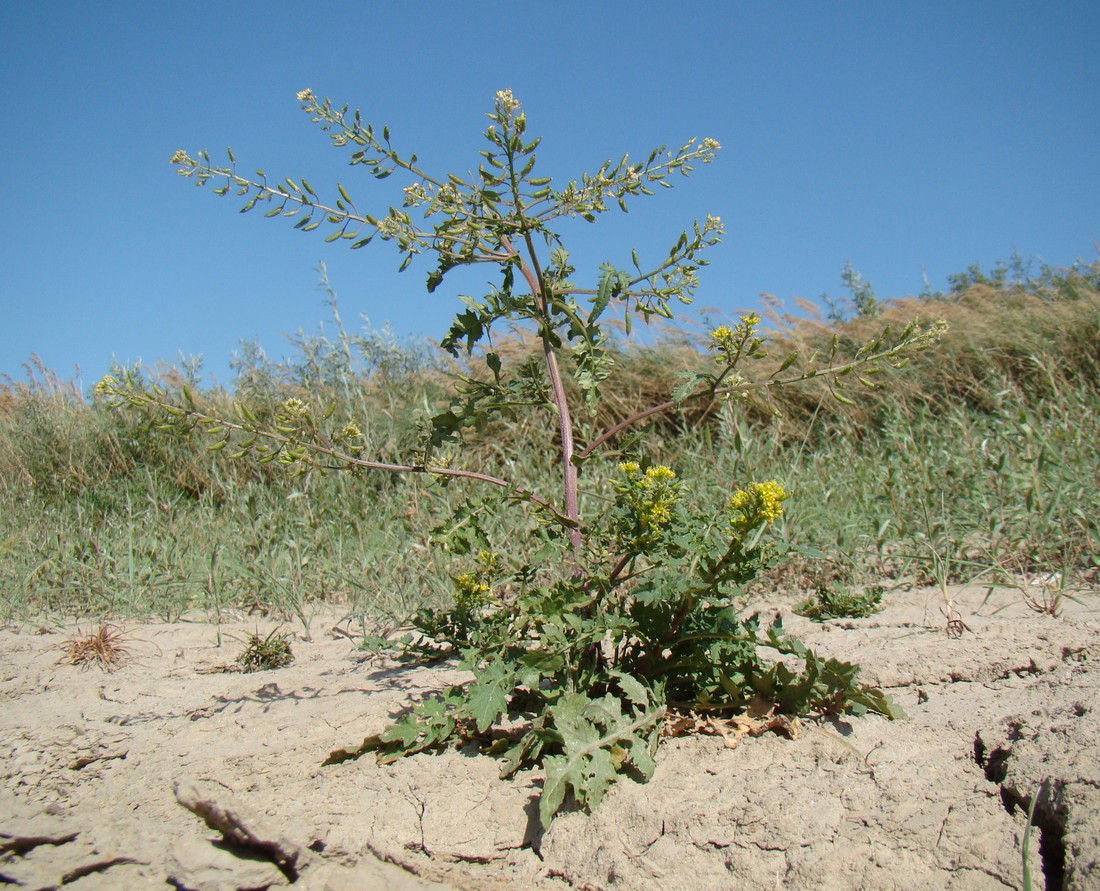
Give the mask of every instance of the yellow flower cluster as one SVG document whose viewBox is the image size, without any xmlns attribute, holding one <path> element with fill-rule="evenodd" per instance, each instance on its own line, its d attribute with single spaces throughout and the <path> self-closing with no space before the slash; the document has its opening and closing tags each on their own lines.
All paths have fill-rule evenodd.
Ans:
<svg viewBox="0 0 1100 891">
<path fill-rule="evenodd" d="M 711 332 L 710 337 L 714 348 L 724 351 L 729 351 L 735 348 L 734 331 L 728 326 L 722 325 Z"/>
<path fill-rule="evenodd" d="M 119 383 L 114 376 L 109 374 L 104 376 L 101 380 L 94 385 L 93 391 L 95 395 L 102 396 L 113 395 Z"/>
<path fill-rule="evenodd" d="M 466 572 L 454 577 L 455 591 L 454 597 L 456 605 L 461 609 L 469 610 L 481 605 L 485 602 L 485 596 L 490 589 L 488 585 L 479 579 L 479 574 L 475 572 Z"/>
<path fill-rule="evenodd" d="M 770 523 L 779 518 L 783 512 L 782 503 L 789 495 L 777 481 L 771 480 L 764 482 L 754 482 L 745 489 L 740 489 L 731 496 L 729 503 L 730 521 L 734 528 L 745 530 L 755 528 L 763 522 Z"/>
<path fill-rule="evenodd" d="M 619 463 L 619 469 L 627 476 L 628 484 L 619 489 L 635 512 L 644 536 L 653 536 L 668 526 L 672 520 L 672 510 L 677 500 L 676 473 L 666 465 L 657 465 L 647 468 L 643 473 L 639 464 L 633 461 Z"/>
<path fill-rule="evenodd" d="M 676 478 L 676 473 L 668 467 L 664 465 L 657 465 L 647 469 L 645 476 L 647 480 L 658 482 L 663 481 L 669 481 Z"/>
<path fill-rule="evenodd" d="M 760 322 L 760 316 L 755 313 L 748 313 L 740 316 L 739 322 L 733 329 L 726 325 L 719 326 L 710 333 L 711 346 L 718 354 L 714 359 L 720 364 L 731 364 L 735 363 L 755 335 L 756 329 Z"/>
<path fill-rule="evenodd" d="M 465 572 L 453 577 L 455 588 L 454 600 L 457 608 L 468 611 L 484 605 L 488 600 L 487 596 L 491 588 L 490 583 L 493 573 L 500 568 L 500 558 L 498 554 L 483 550 L 477 556 L 477 566 L 474 570 Z"/>
<path fill-rule="evenodd" d="M 644 479 L 651 481 L 668 481 L 676 478 L 676 473 L 672 469 L 665 465 L 656 465 L 647 469 L 644 474 Z M 634 461 L 627 461 L 619 464 L 619 470 L 631 478 L 637 477 L 641 471 L 640 465 Z"/>
</svg>

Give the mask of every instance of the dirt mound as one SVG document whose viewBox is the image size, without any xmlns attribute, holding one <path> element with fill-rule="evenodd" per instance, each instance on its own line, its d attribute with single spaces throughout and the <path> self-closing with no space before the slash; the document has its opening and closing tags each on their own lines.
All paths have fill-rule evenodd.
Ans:
<svg viewBox="0 0 1100 891">
<path fill-rule="evenodd" d="M 531 771 L 502 783 L 496 761 L 470 750 L 412 758 L 384 767 L 366 758 L 323 766 L 327 754 L 379 731 L 413 698 L 454 682 L 462 676 L 447 667 L 410 669 L 367 661 L 322 615 L 313 620 L 311 640 L 293 639 L 293 665 L 251 674 L 216 670 L 231 664 L 251 634 L 270 631 L 252 621 L 217 628 L 201 623 L 132 625 L 125 634 L 129 659 L 112 674 L 58 663 L 69 629 L 0 629 L 0 880 L 32 887 L 229 889 L 290 886 L 307 889 L 544 888 L 1022 888 L 1027 811 L 1034 806 L 1028 853 L 1034 888 L 1083 889 L 1100 886 L 1100 615 L 1094 595 L 1058 619 L 1030 612 L 1008 592 L 986 601 L 984 589 L 952 592 L 968 630 L 950 638 L 932 591 L 889 592 L 884 610 L 872 618 L 812 625 L 777 602 L 759 608 L 784 611 L 786 626 L 824 654 L 861 661 L 866 679 L 886 687 L 911 717 L 898 723 L 875 717 L 807 722 L 797 740 L 767 734 L 729 748 L 721 737 L 674 738 L 663 744 L 651 783 L 619 782 L 593 814 L 566 812 L 543 834 L 537 823 L 540 774 Z"/>
</svg>

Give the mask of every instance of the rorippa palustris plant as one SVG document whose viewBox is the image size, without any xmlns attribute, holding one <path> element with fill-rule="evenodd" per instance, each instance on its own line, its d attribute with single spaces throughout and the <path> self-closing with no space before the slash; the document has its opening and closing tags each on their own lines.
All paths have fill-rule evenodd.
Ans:
<svg viewBox="0 0 1100 891">
<path fill-rule="evenodd" d="M 474 740 L 503 758 L 503 776 L 533 765 L 546 770 L 539 815 L 546 826 L 568 799 L 593 808 L 620 774 L 650 777 L 663 728 L 672 714 L 694 713 L 716 721 L 753 710 L 792 716 L 834 713 L 900 715 L 883 692 L 858 683 L 858 666 L 819 657 L 774 623 L 740 615 L 736 595 L 781 553 L 766 535 L 788 496 L 777 480 L 732 481 L 725 505 L 701 504 L 673 468 L 624 455 L 624 437 L 648 418 L 690 400 L 734 399 L 751 391 L 823 377 L 841 400 L 846 382 L 898 365 L 939 338 L 943 325 L 887 330 L 845 361 L 837 350 L 809 357 L 789 356 L 770 377 L 753 380 L 745 369 L 767 354 L 755 313 L 712 332 L 704 370 L 688 375 L 668 400 L 601 432 L 594 430 L 595 409 L 614 363 L 609 319 L 646 322 L 673 317 L 673 305 L 691 303 L 704 250 L 720 241 L 722 222 L 711 215 L 680 234 L 666 255 L 646 264 L 632 251 L 628 269 L 606 262 L 594 276 L 594 287 L 580 287 L 554 224 L 577 216 L 590 221 L 714 160 L 719 142 L 693 138 L 676 150 L 656 149 L 638 163 L 625 156 L 561 186 L 535 170 L 539 138 L 529 136 L 522 106 L 508 90 L 497 93 L 476 174 L 435 176 L 359 116 L 305 90 L 297 95 L 305 111 L 374 178 L 401 177 L 402 203 L 376 215 L 361 211 L 342 184 L 327 204 L 307 181 L 242 175 L 230 151 L 228 168 L 180 151 L 171 159 L 182 176 L 245 199 L 243 210 L 258 208 L 357 249 L 376 239 L 394 244 L 405 268 L 421 253 L 434 259 L 426 287 L 434 293 L 454 268 L 479 264 L 496 270 L 500 283 L 479 299 L 464 297 L 441 347 L 466 361 L 449 408 L 426 421 L 421 451 L 398 464 L 365 456 L 356 423 L 336 422 L 324 407 L 289 398 L 268 425 L 241 403 L 234 418 L 211 416 L 187 389 L 173 393 L 135 376 L 104 379 L 96 388 L 101 397 L 148 413 L 155 423 L 207 432 L 214 448 L 298 467 L 346 468 L 425 475 L 440 484 L 477 485 L 526 519 L 525 534 L 494 542 L 483 521 L 483 496 L 434 530 L 436 541 L 467 565 L 453 576 L 454 604 L 418 613 L 414 635 L 388 645 L 411 657 L 455 657 L 475 678 L 428 698 L 353 754 L 374 750 L 382 761 Z M 545 452 L 561 471 L 556 494 L 486 468 L 468 468 L 452 455 L 494 419 L 517 417 L 525 412 L 542 416 L 547 437 Z M 540 345 L 534 358 L 507 360 L 493 349 L 493 331 L 526 329 Z M 601 490 L 581 501 L 581 483 L 588 478 Z"/>
</svg>

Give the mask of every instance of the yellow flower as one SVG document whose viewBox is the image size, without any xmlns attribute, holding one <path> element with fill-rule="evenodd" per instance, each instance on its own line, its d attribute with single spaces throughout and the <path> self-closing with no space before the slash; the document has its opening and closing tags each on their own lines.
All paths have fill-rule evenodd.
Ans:
<svg viewBox="0 0 1100 891">
<path fill-rule="evenodd" d="M 615 487 L 622 504 L 629 509 L 619 533 L 623 542 L 642 550 L 653 547 L 659 543 L 663 533 L 674 520 L 674 510 L 679 497 L 677 474 L 667 465 L 656 465 L 648 467 L 643 474 L 637 461 L 625 461 L 619 464 L 619 468 L 628 478 L 624 481 L 616 483 Z"/>
<path fill-rule="evenodd" d="M 641 513 L 641 521 L 643 526 L 647 531 L 651 531 L 663 528 L 671 522 L 672 516 L 670 508 L 666 504 L 658 503 L 652 505 L 646 510 Z"/>
<path fill-rule="evenodd" d="M 728 349 L 733 347 L 734 333 L 727 325 L 721 325 L 710 333 L 712 345 L 720 349 Z"/>
<path fill-rule="evenodd" d="M 787 493 L 777 481 L 771 480 L 757 485 L 761 506 L 761 513 L 767 521 L 771 522 L 781 516 L 783 511 L 781 504 L 787 497 Z"/>
<path fill-rule="evenodd" d="M 353 422 L 349 422 L 345 427 L 341 438 L 351 438 L 360 437 L 362 434 L 359 427 Z"/>
<path fill-rule="evenodd" d="M 109 374 L 104 376 L 101 380 L 94 385 L 93 392 L 97 395 L 104 396 L 113 394 L 119 383 L 116 378 Z"/>
<path fill-rule="evenodd" d="M 771 523 L 783 514 L 782 502 L 789 496 L 775 479 L 764 482 L 754 482 L 745 489 L 740 489 L 729 499 L 730 519 L 732 526 L 741 529 L 751 529 L 763 522 Z"/>
<path fill-rule="evenodd" d="M 296 95 L 299 102 L 308 102 L 313 100 L 314 96 L 311 89 L 307 88 L 298 92 Z"/>
<path fill-rule="evenodd" d="M 489 585 L 479 579 L 478 574 L 471 572 L 466 572 L 452 578 L 455 585 L 454 602 L 459 608 L 465 610 L 475 609 L 485 604 L 487 600 L 486 595 L 490 589 Z"/>
</svg>

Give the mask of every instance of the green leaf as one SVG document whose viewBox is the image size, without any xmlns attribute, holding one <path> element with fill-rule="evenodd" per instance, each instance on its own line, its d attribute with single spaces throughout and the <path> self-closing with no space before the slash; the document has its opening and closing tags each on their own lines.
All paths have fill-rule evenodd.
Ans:
<svg viewBox="0 0 1100 891">
<path fill-rule="evenodd" d="M 532 721 L 531 729 L 511 748 L 504 754 L 504 763 L 501 768 L 500 775 L 501 779 L 507 778 L 526 765 L 537 761 L 543 749 L 545 722 L 545 715 L 540 715 Z"/>
<path fill-rule="evenodd" d="M 619 686 L 630 702 L 635 705 L 644 709 L 648 707 L 650 702 L 650 692 L 642 683 L 632 676 L 621 671 L 613 670 L 608 673 L 617 680 Z"/>
<path fill-rule="evenodd" d="M 714 380 L 713 376 L 703 373 L 685 371 L 680 373 L 680 376 L 686 378 L 685 382 L 676 387 L 672 394 L 672 401 L 678 405 L 682 402 L 696 391 L 700 384 L 712 384 Z"/>
<path fill-rule="evenodd" d="M 457 358 L 460 342 L 466 341 L 465 347 L 467 354 L 472 353 L 473 347 L 485 335 L 485 328 L 482 314 L 471 310 L 467 310 L 456 316 L 449 331 L 441 342 L 441 347 Z"/>
<path fill-rule="evenodd" d="M 615 268 L 609 264 L 605 263 L 600 265 L 600 275 L 598 279 L 597 294 L 593 301 L 593 306 L 588 319 L 589 325 L 594 324 L 606 308 L 611 298 L 613 287 L 618 284 L 619 274 Z"/>
<path fill-rule="evenodd" d="M 586 408 L 593 413 L 599 403 L 600 393 L 600 386 L 611 374 L 615 365 L 614 357 L 602 345 L 602 341 L 589 341 L 585 340 L 573 348 L 573 358 L 576 366 L 575 381 L 581 389 Z"/>
<path fill-rule="evenodd" d="M 567 693 L 549 710 L 555 728 L 561 737 L 563 754 L 545 756 L 544 761 L 546 772 L 540 806 L 540 818 L 544 827 L 548 826 L 563 803 L 567 791 L 572 791 L 579 804 L 588 808 L 595 808 L 626 763 L 630 763 L 634 754 L 640 766 L 649 768 L 652 761 L 652 748 L 657 729 L 665 713 L 664 706 L 639 714 L 623 714 L 620 700 L 610 694 L 593 701 L 582 693 Z"/>
<path fill-rule="evenodd" d="M 477 679 L 469 686 L 466 692 L 467 705 L 476 723 L 478 733 L 483 733 L 491 727 L 507 707 L 507 699 L 515 684 L 515 672 L 509 669 L 503 661 L 497 660 L 479 670 Z"/>
</svg>

